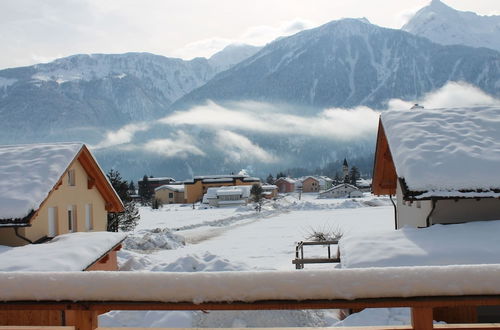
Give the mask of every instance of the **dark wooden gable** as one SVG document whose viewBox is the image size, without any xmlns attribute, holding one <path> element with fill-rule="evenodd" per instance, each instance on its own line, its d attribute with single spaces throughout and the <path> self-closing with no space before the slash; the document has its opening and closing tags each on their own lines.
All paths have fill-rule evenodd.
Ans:
<svg viewBox="0 0 500 330">
<path fill-rule="evenodd" d="M 396 195 L 397 179 L 397 175 L 387 139 L 381 120 L 379 120 L 379 125 L 378 130 L 373 173 L 372 192 L 376 195 Z"/>
</svg>

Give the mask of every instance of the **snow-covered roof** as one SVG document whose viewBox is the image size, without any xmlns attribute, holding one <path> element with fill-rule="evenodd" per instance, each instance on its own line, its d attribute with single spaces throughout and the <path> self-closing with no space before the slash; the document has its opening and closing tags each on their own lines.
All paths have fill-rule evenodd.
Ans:
<svg viewBox="0 0 500 330">
<path fill-rule="evenodd" d="M 356 183 L 358 187 L 370 187 L 372 182 L 372 180 L 370 179 L 365 179 L 361 178 L 356 180 Z"/>
<path fill-rule="evenodd" d="M 500 165 L 500 107 L 477 107 L 473 108 L 435 109 L 421 109 L 414 111 L 387 111 L 380 116 L 398 177 L 404 179 L 408 190 L 414 192 L 427 192 L 428 197 L 452 197 L 457 196 L 461 193 L 467 192 L 469 197 L 488 197 L 485 195 L 497 196 L 500 188 L 500 173 L 498 169 Z"/>
<path fill-rule="evenodd" d="M 184 192 L 184 185 L 163 185 L 156 188 L 155 187 L 155 192 L 160 190 L 164 190 L 165 189 L 177 192 Z"/>
<path fill-rule="evenodd" d="M 37 210 L 52 189 L 81 149 L 83 145 L 82 143 L 55 143 L 51 144 L 13 145 L 0 146 L 0 219 L 21 219 L 25 217 L 33 210 Z"/>
<path fill-rule="evenodd" d="M 244 198 L 248 198 L 250 195 L 250 191 L 252 186 L 248 185 L 241 185 L 237 186 L 233 186 L 215 187 L 208 188 L 206 194 L 204 195 L 204 199 L 207 198 L 217 198 L 217 196 L 230 195 L 241 195 L 243 199 Z"/>
<path fill-rule="evenodd" d="M 58 236 L 46 243 L 42 244 L 33 244 L 17 247 L 9 247 L 1 246 L 0 253 L 0 272 L 23 271 L 82 271 L 95 262 L 121 242 L 127 236 L 122 233 L 98 232 L 78 232 Z"/>
<path fill-rule="evenodd" d="M 277 181 L 282 180 L 289 183 L 294 184 L 296 183 L 296 180 L 293 179 L 288 177 L 281 177 L 276 180 Z"/>
<path fill-rule="evenodd" d="M 147 179 L 149 180 L 147 181 L 166 181 L 166 180 L 170 181 L 174 181 L 176 180 L 170 177 L 151 177 Z M 139 181 L 143 181 L 141 180 L 143 179 L 139 180 Z"/>
<path fill-rule="evenodd" d="M 340 184 L 328 189 L 321 193 L 322 194 L 323 194 L 340 189 L 350 188 L 356 190 L 358 190 L 359 189 L 355 186 L 347 183 L 343 183 L 341 184 Z"/>
<path fill-rule="evenodd" d="M 264 190 L 274 190 L 279 188 L 275 185 L 263 185 L 260 187 Z"/>
</svg>

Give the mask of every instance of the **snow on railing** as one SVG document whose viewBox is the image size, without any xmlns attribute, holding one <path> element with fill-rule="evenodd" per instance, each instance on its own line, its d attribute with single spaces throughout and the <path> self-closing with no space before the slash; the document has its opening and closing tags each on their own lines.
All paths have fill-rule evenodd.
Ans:
<svg viewBox="0 0 500 330">
<path fill-rule="evenodd" d="M 435 266 L 423 267 L 399 267 L 302 271 L 229 272 L 177 273 L 153 272 L 62 272 L 58 273 L 36 272 L 0 272 L 0 301 L 8 302 L 21 301 L 151 301 L 176 303 L 187 302 L 198 304 L 208 302 L 250 302 L 268 300 L 329 300 L 338 299 L 349 300 L 366 298 L 481 295 L 500 295 L 500 265 L 486 265 Z"/>
</svg>

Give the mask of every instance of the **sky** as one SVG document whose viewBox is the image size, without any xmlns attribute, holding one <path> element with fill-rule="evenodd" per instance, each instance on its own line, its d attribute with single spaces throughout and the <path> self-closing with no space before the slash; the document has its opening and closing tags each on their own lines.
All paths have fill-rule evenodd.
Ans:
<svg viewBox="0 0 500 330">
<path fill-rule="evenodd" d="M 209 57 L 230 43 L 246 43 L 256 45 L 263 45 L 280 36 L 292 34 L 334 20 L 346 17 L 365 17 L 373 23 L 384 27 L 399 28 L 419 9 L 428 4 L 430 0 L 310 0 L 256 0 L 252 1 L 234 0 L 74 0 L 1 0 L 0 5 L 0 43 L 2 47 L 0 54 L 0 68 L 21 66 L 50 61 L 62 57 L 80 53 L 107 53 L 148 52 L 171 57 L 190 59 L 198 56 Z M 482 15 L 500 14 L 500 0 L 443 0 L 446 4 L 458 10 L 473 11 Z"/>
</svg>

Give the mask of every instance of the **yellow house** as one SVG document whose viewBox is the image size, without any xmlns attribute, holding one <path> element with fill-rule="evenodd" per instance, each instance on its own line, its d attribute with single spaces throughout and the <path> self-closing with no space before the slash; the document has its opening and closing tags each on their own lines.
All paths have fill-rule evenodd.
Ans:
<svg viewBox="0 0 500 330">
<path fill-rule="evenodd" d="M 250 177 L 247 175 L 214 175 L 210 176 L 198 176 L 194 177 L 192 181 L 184 181 L 184 197 L 187 203 L 194 203 L 202 200 L 203 196 L 207 191 L 209 187 L 233 186 L 246 185 L 251 185 L 255 183 L 261 184 L 259 178 Z"/>
<path fill-rule="evenodd" d="M 0 245 L 17 246 L 44 241 L 61 234 L 76 232 L 106 231 L 107 227 L 107 212 L 123 212 L 123 204 L 96 161 L 86 146 L 81 143 L 54 143 L 50 144 L 16 145 L 0 146 Z"/>
<path fill-rule="evenodd" d="M 184 185 L 175 184 L 177 185 L 163 185 L 159 187 L 155 188 L 155 199 L 159 200 L 163 204 L 171 204 L 175 203 L 176 204 L 185 203 L 184 192 Z"/>
</svg>

